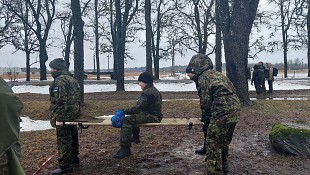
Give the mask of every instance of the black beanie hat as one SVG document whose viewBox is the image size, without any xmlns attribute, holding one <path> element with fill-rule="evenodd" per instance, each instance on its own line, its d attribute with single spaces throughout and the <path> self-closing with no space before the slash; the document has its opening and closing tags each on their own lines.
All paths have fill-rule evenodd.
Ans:
<svg viewBox="0 0 310 175">
<path fill-rule="evenodd" d="M 148 84 L 153 84 L 153 78 L 152 74 L 151 74 L 147 72 L 144 72 L 140 74 L 138 80 L 140 82 L 142 82 Z"/>
<path fill-rule="evenodd" d="M 195 74 L 195 69 L 190 67 L 187 67 L 186 69 L 186 73 L 191 73 Z"/>
<path fill-rule="evenodd" d="M 58 58 L 54 59 L 54 60 L 50 62 L 49 66 L 52 68 L 56 69 L 57 70 L 67 70 L 67 69 L 66 65 L 65 60 L 64 60 L 61 58 Z"/>
</svg>

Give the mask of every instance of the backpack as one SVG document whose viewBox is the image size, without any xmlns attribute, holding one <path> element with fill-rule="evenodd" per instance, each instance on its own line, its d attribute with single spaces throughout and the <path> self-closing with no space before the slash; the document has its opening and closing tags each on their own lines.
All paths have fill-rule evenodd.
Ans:
<svg viewBox="0 0 310 175">
<path fill-rule="evenodd" d="M 117 110 L 115 114 L 111 119 L 112 126 L 116 128 L 121 128 L 123 123 L 123 121 L 125 118 L 125 114 L 123 110 Z"/>
<path fill-rule="evenodd" d="M 277 76 L 278 72 L 278 69 L 277 68 L 273 68 L 273 76 Z"/>
<path fill-rule="evenodd" d="M 257 80 L 258 82 L 263 83 L 265 80 L 265 73 L 264 69 L 257 69 Z"/>
</svg>

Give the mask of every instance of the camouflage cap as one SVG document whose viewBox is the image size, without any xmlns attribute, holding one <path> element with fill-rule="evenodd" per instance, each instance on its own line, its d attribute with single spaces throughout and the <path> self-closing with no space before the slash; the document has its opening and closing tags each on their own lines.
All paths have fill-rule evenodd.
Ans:
<svg viewBox="0 0 310 175">
<path fill-rule="evenodd" d="M 210 69 L 213 69 L 213 64 L 211 60 L 207 55 L 201 54 L 196 54 L 198 55 L 194 55 L 191 59 L 187 67 L 188 70 L 189 68 L 193 69 L 196 75 L 200 75 L 203 71 Z"/>
<path fill-rule="evenodd" d="M 65 60 L 64 60 L 61 58 L 57 58 L 55 59 L 49 63 L 49 65 L 50 67 L 55 69 L 58 70 L 67 70 L 67 69 L 66 65 Z"/>
</svg>

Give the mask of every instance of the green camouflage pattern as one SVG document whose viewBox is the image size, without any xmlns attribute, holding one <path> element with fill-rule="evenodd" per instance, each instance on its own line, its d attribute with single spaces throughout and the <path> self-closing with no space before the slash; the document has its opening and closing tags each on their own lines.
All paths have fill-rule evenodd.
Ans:
<svg viewBox="0 0 310 175">
<path fill-rule="evenodd" d="M 220 72 L 213 70 L 213 64 L 210 58 L 202 54 L 197 55 L 193 56 L 189 63 L 188 67 L 192 67 L 195 71 L 195 75 L 198 76 L 197 84 L 196 85 L 200 99 L 201 108 L 203 115 L 207 116 L 211 116 L 211 118 L 217 119 L 228 114 L 236 112 L 240 107 L 240 102 L 236 94 L 235 88 L 231 81 L 224 75 Z M 234 117 L 230 117 L 229 120 L 231 122 L 236 122 L 238 118 Z"/>
<path fill-rule="evenodd" d="M 120 146 L 126 148 L 130 148 L 131 146 L 131 142 L 132 130 L 133 126 L 140 124 L 147 123 L 157 123 L 161 121 L 162 119 L 162 97 L 159 91 L 152 85 L 147 85 L 141 94 L 139 99 L 134 107 L 128 109 L 124 109 L 125 114 L 129 115 L 124 119 L 120 135 Z"/>
<path fill-rule="evenodd" d="M 195 74 L 197 77 L 197 81 L 196 85 L 200 101 L 200 105 L 203 115 L 210 116 L 210 121 L 205 142 L 206 146 L 206 159 L 208 166 L 208 174 L 212 175 L 215 174 L 221 174 L 228 169 L 227 165 L 228 147 L 232 138 L 235 126 L 238 120 L 238 116 L 237 113 L 240 108 L 240 102 L 236 94 L 235 88 L 231 81 L 224 75 L 220 72 L 213 70 L 213 64 L 210 58 L 203 54 L 197 54 L 192 57 L 189 63 L 188 68 L 194 69 Z"/>
<path fill-rule="evenodd" d="M 50 87 L 50 99 L 51 103 L 50 110 L 50 117 L 51 125 L 56 128 L 57 139 L 58 159 L 59 166 L 65 168 L 72 166 L 72 159 L 79 154 L 78 135 L 77 126 L 55 126 L 55 121 L 71 121 L 79 117 L 80 113 L 80 88 L 78 83 L 68 71 L 60 71 L 52 72 L 52 74 L 54 81 Z"/>
<path fill-rule="evenodd" d="M 77 126 L 69 125 L 70 126 L 66 125 L 67 126 L 56 126 L 57 140 L 58 160 L 59 166 L 65 168 L 72 166 L 72 160 L 76 157 L 77 157 L 79 153 L 78 134 Z"/>
<path fill-rule="evenodd" d="M 77 118 L 80 114 L 80 88 L 78 83 L 76 79 L 74 78 L 73 78 L 72 74 L 67 71 L 55 71 L 57 72 L 52 72 L 52 75 L 54 79 L 54 81 L 50 87 L 49 89 L 50 95 L 50 99 L 51 103 L 50 108 L 50 118 L 51 124 L 54 128 L 55 126 L 55 121 L 71 121 Z"/>
<path fill-rule="evenodd" d="M 228 114 L 228 116 L 220 118 L 219 120 L 211 120 L 207 132 L 207 136 L 205 141 L 206 145 L 206 161 L 208 165 L 208 172 L 210 175 L 217 174 L 222 174 L 222 171 L 227 171 L 228 169 L 228 161 L 227 163 L 228 155 L 229 145 L 232 139 L 234 130 L 236 125 L 236 123 L 231 123 L 226 120 L 230 117 L 235 117 L 238 115 L 235 113 L 231 113 L 233 114 Z"/>
</svg>

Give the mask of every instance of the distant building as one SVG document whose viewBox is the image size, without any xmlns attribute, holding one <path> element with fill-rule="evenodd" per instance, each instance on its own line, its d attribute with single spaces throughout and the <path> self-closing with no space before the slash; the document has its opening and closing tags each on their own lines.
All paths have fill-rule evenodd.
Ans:
<svg viewBox="0 0 310 175">
<path fill-rule="evenodd" d="M 30 68 L 30 73 L 32 74 L 34 74 L 41 71 L 40 70 L 39 68 Z M 22 72 L 25 73 L 26 73 L 26 68 L 21 68 Z"/>
<path fill-rule="evenodd" d="M 0 75 L 2 75 L 7 74 L 5 75 L 17 74 L 22 73 L 22 69 L 18 67 L 11 67 L 7 68 L 9 67 L 5 67 L 1 68 L 0 66 Z"/>
</svg>

